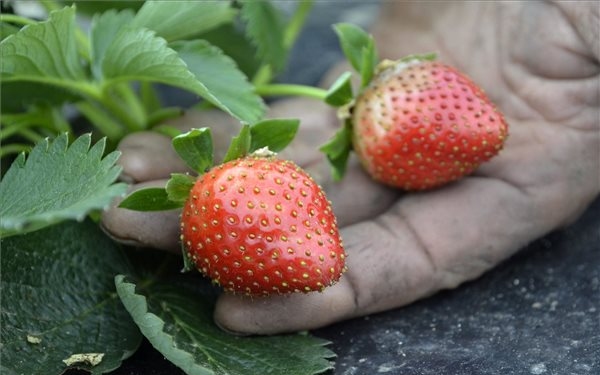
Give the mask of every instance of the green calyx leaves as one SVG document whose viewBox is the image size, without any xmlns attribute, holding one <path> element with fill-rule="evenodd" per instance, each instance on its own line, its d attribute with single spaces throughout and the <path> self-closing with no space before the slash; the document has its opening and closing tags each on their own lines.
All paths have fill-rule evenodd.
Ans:
<svg viewBox="0 0 600 375">
<path fill-rule="evenodd" d="M 330 164 L 333 178 L 336 181 L 341 180 L 345 174 L 347 164 L 352 148 L 352 127 L 350 119 L 346 119 L 344 122 L 344 126 L 341 127 L 328 142 L 321 146 L 319 150 L 325 154 Z"/>
<path fill-rule="evenodd" d="M 222 163 L 243 157 L 255 151 L 265 147 L 274 152 L 282 151 L 293 139 L 299 127 L 299 119 L 267 119 L 251 125 L 243 124 L 238 135 L 233 138 Z M 173 174 L 164 188 L 149 188 L 136 191 L 131 194 L 120 203 L 119 207 L 139 211 L 159 211 L 179 208 L 184 205 L 195 182 L 195 177 L 188 174 Z M 201 175 L 208 171 L 213 165 L 213 142 L 210 128 L 193 129 L 172 139 L 172 144 L 176 152 L 197 175 Z"/>
<path fill-rule="evenodd" d="M 320 150 L 325 154 L 330 164 L 333 178 L 337 181 L 342 179 L 345 173 L 347 164 L 352 148 L 352 124 L 350 116 L 354 100 L 351 80 L 352 76 L 351 72 L 344 72 L 329 89 L 325 98 L 325 102 L 330 105 L 339 108 L 339 112 L 343 125 L 328 142 L 321 146 Z M 360 74 L 360 90 L 368 86 L 374 76 L 379 57 L 374 42 L 373 37 L 357 26 L 349 23 L 339 23 L 333 26 L 338 37 L 343 53 L 351 65 Z"/>
<path fill-rule="evenodd" d="M 202 128 L 200 129 L 193 129 L 184 134 L 182 134 L 173 138 L 172 143 L 174 149 L 184 162 L 193 170 L 201 174 L 213 166 L 213 146 L 210 128 Z"/>
<path fill-rule="evenodd" d="M 379 59 L 373 38 L 363 30 L 355 25 L 347 23 L 339 23 L 334 25 L 334 29 L 339 39 L 342 50 L 344 54 L 352 66 L 361 75 L 361 87 L 366 87 L 373 76 L 374 69 Z"/>
<path fill-rule="evenodd" d="M 327 92 L 325 99 L 324 99 L 326 103 L 334 107 L 340 107 L 349 104 L 354 98 L 351 79 L 353 75 L 349 72 L 345 72 L 333 83 Z"/>
<path fill-rule="evenodd" d="M 409 55 L 397 61 L 384 60 L 380 62 L 373 37 L 357 26 L 349 23 L 339 23 L 333 26 L 338 37 L 343 53 L 351 65 L 360 76 L 360 90 L 365 89 L 379 72 L 387 67 L 416 60 L 427 61 L 435 60 L 435 53 Z M 332 175 L 335 180 L 341 180 L 345 173 L 348 160 L 352 150 L 353 130 L 351 115 L 355 99 L 352 91 L 351 72 L 346 72 L 341 75 L 328 90 L 324 100 L 328 104 L 334 107 L 339 107 L 338 116 L 341 120 L 343 125 L 328 142 L 321 146 L 320 150 L 325 154 L 331 166 Z"/>
</svg>

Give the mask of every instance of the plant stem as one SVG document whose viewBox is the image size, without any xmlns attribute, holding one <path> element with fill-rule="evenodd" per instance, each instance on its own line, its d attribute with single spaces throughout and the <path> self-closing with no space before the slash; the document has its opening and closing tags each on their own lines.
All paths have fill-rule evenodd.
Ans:
<svg viewBox="0 0 600 375">
<path fill-rule="evenodd" d="M 121 103 L 118 100 L 113 93 L 108 90 L 105 90 L 101 100 L 102 105 L 114 116 L 126 127 L 131 131 L 135 131 L 144 129 L 144 124 L 139 122 L 127 109 L 123 107 Z"/>
<path fill-rule="evenodd" d="M 59 133 L 65 132 L 73 135 L 72 130 L 70 123 L 66 121 L 59 108 L 51 107 L 50 109 L 49 107 L 51 122 L 55 130 Z"/>
<path fill-rule="evenodd" d="M 145 108 L 146 113 L 152 113 L 157 110 L 161 109 L 161 104 L 160 99 L 157 94 L 152 83 L 143 80 L 140 84 L 140 99 L 144 108 Z"/>
<path fill-rule="evenodd" d="M 26 152 L 30 150 L 33 146 L 26 144 L 21 144 L 14 143 L 7 145 L 3 145 L 0 149 L 0 158 L 3 158 L 8 155 L 13 154 L 18 154 L 22 152 Z"/>
<path fill-rule="evenodd" d="M 258 86 L 267 84 L 271 81 L 273 77 L 272 70 L 270 64 L 262 64 L 258 69 L 254 75 L 252 82 L 253 85 Z"/>
<path fill-rule="evenodd" d="M 146 128 L 147 120 L 147 114 L 143 104 L 132 88 L 129 83 L 123 82 L 116 84 L 115 88 L 117 93 L 121 99 L 123 99 L 126 108 L 128 108 L 132 118 L 136 124 L 138 129 L 142 129 Z"/>
<path fill-rule="evenodd" d="M 78 27 L 76 27 L 75 32 L 75 36 L 77 45 L 77 49 L 80 56 L 88 62 L 91 62 L 90 49 L 91 48 L 89 39 L 82 30 Z"/>
<path fill-rule="evenodd" d="M 121 125 L 115 121 L 105 112 L 89 102 L 85 101 L 76 104 L 77 109 L 98 129 L 110 140 L 116 142 L 120 140 L 124 135 L 124 131 Z"/>
<path fill-rule="evenodd" d="M 167 108 L 162 108 L 155 111 L 148 117 L 148 126 L 151 127 L 161 124 L 166 120 L 173 118 L 180 117 L 184 112 L 182 108 L 178 107 L 165 107 Z"/>
<path fill-rule="evenodd" d="M 15 124 L 13 125 L 7 126 L 0 130 L 0 141 L 14 135 L 18 135 L 34 143 L 35 143 L 45 138 L 32 130 L 25 124 Z"/>
<path fill-rule="evenodd" d="M 34 20 L 24 17 L 16 15 L 10 14 L 4 14 L 0 15 L 0 22 L 13 23 L 15 24 L 26 25 L 36 24 L 37 22 Z"/>
<path fill-rule="evenodd" d="M 61 7 L 56 1 L 52 0 L 41 0 L 40 2 L 41 4 L 46 10 L 49 13 L 56 10 L 59 10 Z"/>
<path fill-rule="evenodd" d="M 283 40 L 283 46 L 287 54 L 296 41 L 299 34 L 306 21 L 306 19 L 312 8 L 313 2 L 312 0 L 304 0 L 299 1 L 298 5 L 287 25 L 284 31 Z M 273 77 L 273 70 L 270 64 L 264 64 L 259 67 L 252 80 L 252 83 L 256 86 L 264 85 L 272 81 Z"/>
<path fill-rule="evenodd" d="M 312 8 L 313 4 L 313 0 L 306 0 L 302 1 L 299 1 L 297 7 L 284 32 L 283 44 L 286 49 L 290 49 L 294 44 L 297 38 L 305 23 L 306 19 Z"/>
<path fill-rule="evenodd" d="M 34 131 L 30 129 L 26 128 L 23 128 L 19 129 L 18 134 L 30 141 L 34 143 L 36 143 L 44 139 L 44 137 L 38 134 Z"/>
<path fill-rule="evenodd" d="M 255 92 L 260 95 L 265 96 L 300 96 L 312 98 L 323 101 L 327 95 L 327 90 L 315 87 L 295 84 L 267 84 L 265 85 L 260 85 L 255 87 Z"/>
</svg>

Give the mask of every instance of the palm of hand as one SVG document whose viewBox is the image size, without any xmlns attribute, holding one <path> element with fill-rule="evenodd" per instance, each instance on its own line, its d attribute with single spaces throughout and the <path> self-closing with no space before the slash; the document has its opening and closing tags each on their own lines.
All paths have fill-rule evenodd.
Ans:
<svg viewBox="0 0 600 375">
<path fill-rule="evenodd" d="M 342 226 L 342 234 L 348 253 L 349 272 L 338 284 L 319 293 L 254 300 L 225 294 L 218 302 L 215 318 L 224 328 L 238 332 L 270 333 L 319 327 L 339 320 L 400 306 L 445 288 L 450 288 L 475 277 L 509 256 L 528 242 L 572 220 L 599 192 L 598 75 L 600 70 L 565 14 L 554 5 L 543 3 L 521 3 L 517 6 L 483 2 L 436 6 L 436 11 L 410 3 L 398 2 L 392 12 L 387 12 L 374 31 L 382 56 L 396 58 L 412 53 L 439 51 L 441 59 L 465 71 L 482 86 L 505 114 L 510 126 L 508 142 L 499 156 L 481 166 L 474 175 L 435 191 L 403 196 L 371 181 L 355 162 L 342 184 L 334 183 L 328 178 L 328 169 L 315 148 L 339 125 L 329 111 L 302 100 L 284 103 L 273 108 L 270 117 L 300 117 L 303 123 L 297 140 L 282 157 L 290 156 L 306 168 L 324 187 Z M 176 245 L 176 234 L 162 237 Z M 407 22 L 398 22 L 398 14 L 404 14 Z M 424 24 L 413 24 L 412 19 L 420 19 Z"/>
<path fill-rule="evenodd" d="M 404 31 L 393 13 L 389 23 L 381 22 L 374 34 L 385 43 L 379 47 L 385 57 L 396 58 L 415 52 L 439 51 L 442 59 L 460 68 L 481 84 L 506 115 L 510 125 L 509 139 L 501 155 L 481 167 L 474 175 L 439 190 L 397 198 L 396 194 L 371 182 L 355 166 L 342 186 L 323 182 L 342 222 L 351 225 L 344 228 L 342 234 L 349 252 L 349 274 L 339 285 L 319 295 L 276 298 L 269 302 L 253 303 L 233 297 L 224 297 L 217 312 L 217 320 L 230 329 L 255 332 L 270 332 L 320 326 L 337 320 L 400 306 L 444 288 L 450 288 L 479 275 L 513 253 L 528 242 L 574 219 L 598 193 L 598 152 L 599 148 L 597 95 L 599 70 L 583 43 L 563 13 L 553 5 L 543 3 L 514 5 L 474 3 L 450 7 L 441 21 L 437 12 L 424 12 L 438 17 L 435 24 L 426 24 L 427 29 L 435 32 L 426 34 L 409 22 Z M 272 319 L 285 306 L 293 306 L 302 318 Z M 357 193 L 367 205 L 358 207 Z M 406 12 L 406 4 L 398 4 L 399 12 Z M 393 36 L 385 35 L 390 24 Z"/>
</svg>

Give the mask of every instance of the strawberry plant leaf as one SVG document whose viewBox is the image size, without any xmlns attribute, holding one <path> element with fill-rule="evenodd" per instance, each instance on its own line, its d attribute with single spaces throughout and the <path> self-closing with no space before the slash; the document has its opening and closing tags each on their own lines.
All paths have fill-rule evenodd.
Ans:
<svg viewBox="0 0 600 375">
<path fill-rule="evenodd" d="M 174 202 L 183 203 L 188 199 L 190 191 L 194 185 L 195 182 L 195 178 L 187 174 L 173 173 L 171 177 L 167 183 L 166 188 L 167 195 L 169 200 Z"/>
<path fill-rule="evenodd" d="M 103 157 L 105 145 L 105 138 L 90 147 L 91 135 L 87 134 L 77 138 L 69 147 L 66 133 L 51 141 L 47 139 L 35 145 L 27 159 L 23 154 L 15 160 L 0 183 L 0 235 L 5 236 L 32 231 L 68 219 L 82 220 L 90 211 L 107 207 L 114 198 L 125 193 L 126 185 L 122 183 L 113 184 L 122 170 L 115 163 L 120 154 L 113 152 Z"/>
<path fill-rule="evenodd" d="M 172 139 L 172 143 L 173 147 L 177 153 L 187 165 L 199 174 L 203 173 L 213 165 L 213 148 L 211 130 L 205 127 L 206 128 L 193 129 L 183 134 L 177 136 Z"/>
<path fill-rule="evenodd" d="M 1 240 L 2 254 L 0 258 L 2 298 L 0 340 L 2 351 L 2 361 L 0 368 L 1 374 L 62 375 L 68 366 L 64 361 L 82 359 L 71 366 L 89 371 L 93 374 L 101 374 L 114 370 L 137 349 L 141 341 L 141 334 L 115 293 L 114 274 L 131 273 L 129 262 L 117 246 L 91 220 L 81 223 L 67 222 L 38 231 Z M 100 360 L 95 366 L 85 362 L 84 358 Z"/>
<path fill-rule="evenodd" d="M 159 35 L 169 41 L 184 39 L 211 30 L 223 24 L 232 22 L 237 12 L 230 6 L 229 2 L 225 2 L 207 1 L 201 2 L 195 0 L 189 1 L 146 1 L 135 17 L 132 27 L 145 27 L 155 31 Z"/>
<path fill-rule="evenodd" d="M 246 21 L 246 33 L 248 37 L 256 45 L 258 58 L 267 63 L 272 67 L 274 71 L 279 71 L 284 67 L 287 57 L 287 52 L 284 43 L 285 26 L 282 15 L 277 8 L 267 1 L 258 1 L 252 0 L 242 2 L 241 17 Z"/>
<path fill-rule="evenodd" d="M 97 14 L 93 17 L 90 30 L 90 46 L 91 68 L 93 74 L 96 79 L 102 79 L 102 66 L 106 51 L 122 28 L 131 23 L 135 15 L 132 10 L 128 9 L 119 12 L 114 10 L 110 10 L 101 14 Z"/>
<path fill-rule="evenodd" d="M 9 23 L 5 22 L 0 22 L 0 40 L 4 39 L 9 36 L 16 33 L 20 30 L 20 28 Z"/>
<path fill-rule="evenodd" d="M 179 208 L 183 207 L 183 203 L 171 201 L 168 196 L 166 189 L 162 188 L 146 188 L 135 191 L 129 195 L 120 203 L 118 207 L 137 211 L 161 211 Z"/>
<path fill-rule="evenodd" d="M 241 120 L 248 121 L 255 121 L 262 116 L 264 108 L 256 103 L 254 93 L 243 90 L 243 83 L 237 78 L 244 77 L 241 72 L 237 76 L 230 60 L 227 64 L 227 57 L 221 58 L 215 54 L 215 50 L 201 41 L 193 42 L 191 50 L 198 60 L 190 60 L 187 48 L 182 53 L 182 57 L 189 60 L 184 62 L 177 52 L 168 46 L 166 40 L 155 35 L 153 31 L 146 29 L 133 29 L 125 26 L 117 35 L 111 44 L 107 47 L 102 64 L 103 83 L 105 88 L 111 85 L 124 81 L 136 81 L 155 82 L 181 88 L 197 94 L 222 110 Z M 231 82 L 242 85 L 242 89 L 235 87 L 227 87 L 226 91 L 223 86 Z M 199 76 L 198 71 L 210 71 L 210 74 Z M 200 79 L 207 79 L 210 89 Z M 203 45 L 207 48 L 203 49 L 196 47 Z M 192 68 L 196 73 L 190 72 Z"/>
<path fill-rule="evenodd" d="M 199 36 L 199 38 L 207 41 L 213 45 L 221 49 L 224 53 L 235 61 L 239 69 L 248 77 L 252 77 L 256 72 L 260 66 L 260 62 L 256 56 L 256 48 L 247 38 L 243 31 L 233 24 L 225 24 Z"/>
<path fill-rule="evenodd" d="M 409 62 L 414 60 L 425 61 L 435 61 L 437 58 L 437 53 L 435 52 L 428 52 L 430 53 L 420 54 L 411 54 L 403 57 L 398 61 L 401 62 Z"/>
<path fill-rule="evenodd" d="M 80 63 L 76 45 L 75 30 L 75 8 L 66 6 L 63 10 L 51 12 L 48 20 L 23 27 L 19 32 L 8 37 L 0 42 L 0 74 L 3 82 L 20 81 L 34 82 L 61 87 L 80 93 L 91 93 L 96 94 L 96 89 L 87 82 L 85 73 Z"/>
<path fill-rule="evenodd" d="M 152 128 L 152 130 L 156 132 L 164 135 L 172 139 L 173 138 L 178 136 L 182 134 L 181 130 L 173 126 L 167 125 L 159 125 Z"/>
<path fill-rule="evenodd" d="M 378 55 L 375 46 L 375 41 L 371 38 L 368 41 L 367 46 L 363 47 L 361 68 L 360 72 L 361 76 L 361 87 L 366 87 L 370 82 L 374 75 L 377 62 L 378 62 Z"/>
<path fill-rule="evenodd" d="M 345 126 L 339 129 L 329 141 L 320 147 L 320 149 L 326 156 L 331 166 L 333 179 L 337 181 L 342 179 L 345 174 L 347 163 L 350 153 L 352 150 L 352 132 L 350 122 L 350 120 L 346 120 Z"/>
<path fill-rule="evenodd" d="M 345 72 L 334 82 L 328 90 L 327 94 L 325 98 L 325 102 L 330 105 L 335 107 L 339 107 L 347 104 L 353 100 L 352 81 L 351 83 L 352 74 L 349 72 Z"/>
<path fill-rule="evenodd" d="M 115 280 L 119 296 L 144 335 L 156 349 L 188 375 L 228 374 L 233 375 L 261 375 L 265 374 L 308 375 L 320 373 L 333 368 L 329 359 L 335 354 L 324 346 L 329 342 L 307 335 L 284 335 L 264 337 L 242 337 L 229 334 L 223 331 L 214 324 L 212 313 L 214 309 L 214 299 L 191 288 L 171 283 L 152 283 L 142 292 L 136 289 L 136 285 L 128 281 L 122 276 L 117 276 Z"/>
<path fill-rule="evenodd" d="M 251 134 L 249 125 L 245 124 L 242 127 L 238 135 L 232 138 L 232 140 L 224 158 L 223 163 L 242 157 L 246 155 L 250 152 L 251 144 Z"/>
<path fill-rule="evenodd" d="M 0 84 L 0 92 L 7 93 L 11 95 L 1 95 L 0 100 L 1 106 L 0 111 L 3 115 L 7 113 L 19 113 L 26 112 L 33 105 L 42 103 L 52 105 L 59 106 L 69 101 L 78 101 L 80 97 L 64 88 L 35 82 L 15 81 L 6 82 L 2 81 Z"/>
<path fill-rule="evenodd" d="M 296 119 L 269 119 L 253 124 L 250 128 L 251 139 L 250 152 L 257 150 L 264 147 L 268 147 L 270 151 L 278 152 L 284 149 L 294 138 L 299 127 L 300 121 Z"/>
<path fill-rule="evenodd" d="M 248 82 L 247 78 L 237 67 L 234 61 L 218 48 L 201 39 L 193 41 L 183 41 L 172 43 L 171 47 L 178 52 L 179 56 L 187 65 L 189 69 L 194 75 L 209 91 L 214 98 L 218 101 L 219 105 L 207 98 L 211 103 L 226 109 L 231 114 L 242 121 L 252 123 L 257 121 L 264 115 L 265 105 L 261 97 L 254 93 L 254 87 Z"/>
<path fill-rule="evenodd" d="M 363 78 L 362 87 L 366 86 L 369 83 L 364 81 L 365 76 L 368 76 L 367 72 L 370 68 L 371 72 L 377 63 L 378 58 L 372 36 L 357 26 L 349 23 L 339 23 L 334 25 L 334 29 L 339 39 L 342 50 L 344 54 L 350 63 L 357 72 L 361 73 L 361 77 Z"/>
<path fill-rule="evenodd" d="M 182 273 L 189 272 L 197 269 L 195 262 L 193 260 L 185 249 L 182 242 L 181 251 L 182 257 L 183 259 L 182 264 L 183 262 L 183 266 L 181 270 Z"/>
</svg>

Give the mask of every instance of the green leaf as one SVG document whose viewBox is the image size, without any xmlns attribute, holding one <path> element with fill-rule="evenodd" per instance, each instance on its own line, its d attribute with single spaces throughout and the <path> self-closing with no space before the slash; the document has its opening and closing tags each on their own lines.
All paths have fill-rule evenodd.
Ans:
<svg viewBox="0 0 600 375">
<path fill-rule="evenodd" d="M 233 137 L 229 147 L 224 158 L 223 163 L 246 156 L 250 152 L 251 144 L 251 134 L 249 125 L 245 124 L 241 129 L 239 134 L 237 136 Z"/>
<path fill-rule="evenodd" d="M 224 111 L 241 120 L 252 122 L 261 117 L 264 109 L 260 98 L 251 92 L 241 73 L 236 71 L 231 60 L 217 53 L 216 49 L 201 41 L 187 43 L 179 41 L 177 45 L 181 50 L 182 58 L 172 49 L 168 47 L 166 41 L 147 29 L 139 29 L 123 28 L 107 49 L 102 65 L 102 72 L 105 79 L 104 86 L 110 86 L 122 81 L 136 81 L 157 82 L 181 88 L 196 93 Z M 198 78 L 207 80 L 206 85 Z"/>
<path fill-rule="evenodd" d="M 117 290 L 126 308 L 140 328 L 143 334 L 162 355 L 189 375 L 212 375 L 216 374 L 245 375 L 281 374 L 292 375 L 308 375 L 320 373 L 333 368 L 331 362 L 326 359 L 333 357 L 334 353 L 325 348 L 326 341 L 307 335 L 284 335 L 264 337 L 243 337 L 231 335 L 218 328 L 213 322 L 214 299 L 184 287 L 170 283 L 152 283 L 142 295 L 134 284 L 125 280 L 124 276 L 117 276 L 116 280 Z"/>
<path fill-rule="evenodd" d="M 183 266 L 181 270 L 182 273 L 187 272 L 193 271 L 193 270 L 197 269 L 197 268 L 194 262 L 182 246 L 182 250 Z"/>
<path fill-rule="evenodd" d="M 133 23 L 132 27 L 145 27 L 155 31 L 159 35 L 168 41 L 172 41 L 189 37 L 211 30 L 223 24 L 232 22 L 237 12 L 230 6 L 229 2 L 205 1 L 187 0 L 189 1 L 146 1 L 144 5 L 138 12 Z"/>
<path fill-rule="evenodd" d="M 361 87 L 367 86 L 368 82 L 363 79 L 369 76 L 369 70 L 372 72 L 379 59 L 375 50 L 375 45 L 372 36 L 367 33 L 357 26 L 347 23 L 339 23 L 334 25 L 334 29 L 338 36 L 343 53 L 356 71 L 360 73 L 363 80 Z"/>
<path fill-rule="evenodd" d="M 352 147 L 352 131 L 349 120 L 347 120 L 344 126 L 336 132 L 332 138 L 326 143 L 319 148 L 326 156 L 332 168 L 332 175 L 335 181 L 341 180 L 345 174 L 347 163 Z"/>
<path fill-rule="evenodd" d="M 191 169 L 201 174 L 213 166 L 213 150 L 212 137 L 210 128 L 201 128 L 199 129 L 193 129 L 183 134 L 176 136 L 172 141 L 172 145 L 177 153 Z"/>
<path fill-rule="evenodd" d="M 180 202 L 176 202 L 169 200 L 166 189 L 162 188 L 147 188 L 135 191 L 129 195 L 120 203 L 118 207 L 137 211 L 161 211 L 179 208 L 183 206 Z"/>
<path fill-rule="evenodd" d="M 257 49 L 258 57 L 270 65 L 274 71 L 279 71 L 284 67 L 287 57 L 287 52 L 284 43 L 285 24 L 282 16 L 277 8 L 267 1 L 249 0 L 242 2 L 241 16 L 246 22 L 246 33 L 249 38 L 256 45 Z"/>
<path fill-rule="evenodd" d="M 174 138 L 182 134 L 181 130 L 180 129 L 170 125 L 160 125 L 152 127 L 152 130 L 160 134 L 162 134 L 170 138 Z"/>
<path fill-rule="evenodd" d="M 129 0 L 125 1 L 121 0 L 103 0 L 99 1 L 79 0 L 75 0 L 73 1 L 69 1 L 69 3 L 76 3 L 78 13 L 83 13 L 91 16 L 92 15 L 105 12 L 111 10 L 111 9 L 120 10 L 128 9 L 137 10 L 144 4 L 144 0 Z"/>
<path fill-rule="evenodd" d="M 5 22 L 0 22 L 0 40 L 4 39 L 7 37 L 16 33 L 20 30 L 20 28 L 9 23 Z"/>
<path fill-rule="evenodd" d="M 80 100 L 81 97 L 63 88 L 35 82 L 17 81 L 2 81 L 0 84 L 0 92 L 5 93 L 0 96 L 0 102 L 1 104 L 0 113 L 11 113 L 24 112 L 32 105 L 42 103 L 59 106 L 65 103 Z M 7 92 L 11 95 L 6 95 Z"/>
<path fill-rule="evenodd" d="M 63 361 L 75 354 L 102 353 L 101 361 L 94 367 L 82 362 L 73 366 L 99 374 L 109 372 L 119 367 L 122 361 L 135 351 L 141 341 L 141 334 L 115 293 L 114 274 L 131 273 L 128 261 L 116 245 L 91 220 L 80 223 L 68 222 L 31 233 L 2 240 L 1 275 L 2 303 L 0 311 L 2 323 L 0 339 L 2 350 L 2 361 L 0 368 L 1 374 L 56 375 L 62 374 L 68 368 Z"/>
<path fill-rule="evenodd" d="M 152 83 L 145 81 L 146 82 L 141 82 L 140 87 L 140 98 L 145 109 L 147 113 L 151 113 L 159 110 L 163 107 L 159 97 L 157 91 Z"/>
<path fill-rule="evenodd" d="M 349 72 L 345 72 L 335 81 L 329 89 L 325 98 L 325 102 L 330 105 L 335 107 L 339 107 L 349 103 L 353 100 L 352 81 L 351 83 L 352 74 Z"/>
<path fill-rule="evenodd" d="M 166 188 L 167 195 L 169 200 L 174 202 L 183 203 L 188 199 L 191 190 L 195 183 L 195 178 L 186 174 L 182 174 L 176 173 L 171 175 L 171 177 L 167 183 Z"/>
<path fill-rule="evenodd" d="M 409 62 L 414 60 L 425 61 L 433 61 L 437 59 L 437 53 L 435 52 L 428 52 L 430 53 L 420 54 L 411 54 L 404 57 L 399 60 L 399 62 Z"/>
<path fill-rule="evenodd" d="M 73 7 L 67 7 L 61 10 L 52 12 L 48 20 L 40 23 L 25 26 L 18 32 L 8 37 L 0 42 L 0 76 L 3 82 L 16 81 L 28 81 L 58 86 L 79 92 L 96 93 L 95 88 L 86 81 L 86 76 L 80 63 L 76 45 L 75 30 L 75 11 Z"/>
<path fill-rule="evenodd" d="M 207 41 L 222 50 L 228 56 L 233 59 L 238 67 L 247 77 L 251 77 L 255 74 L 261 64 L 256 57 L 256 48 L 235 25 L 226 24 L 199 36 L 199 38 Z"/>
<path fill-rule="evenodd" d="M 262 118 L 266 107 L 261 97 L 254 93 L 254 87 L 248 82 L 247 78 L 237 67 L 234 61 L 217 48 L 202 40 L 195 41 L 182 41 L 173 43 L 171 47 L 177 51 L 180 57 L 187 65 L 198 81 L 202 82 L 210 93 L 213 99 L 206 98 L 220 108 L 225 110 L 238 119 L 245 122 L 252 123 Z"/>
<path fill-rule="evenodd" d="M 106 51 L 123 27 L 130 25 L 135 15 L 132 10 L 128 9 L 118 12 L 114 9 L 101 14 L 97 14 L 93 17 L 90 30 L 90 42 L 91 50 L 90 55 L 92 64 L 91 69 L 93 74 L 96 79 L 102 79 L 102 66 Z"/>
<path fill-rule="evenodd" d="M 270 151 L 278 152 L 284 149 L 294 138 L 299 127 L 300 121 L 297 119 L 269 119 L 254 124 L 250 127 L 251 139 L 251 145 L 249 151 L 251 152 L 264 147 L 268 147 Z"/>
<path fill-rule="evenodd" d="M 91 210 L 106 208 L 115 197 L 123 195 L 126 190 L 126 185 L 122 183 L 113 184 L 121 172 L 121 168 L 115 164 L 120 154 L 115 151 L 103 157 L 105 139 L 101 140 L 90 148 L 91 135 L 87 134 L 77 138 L 69 147 L 66 133 L 51 142 L 46 139 L 35 146 L 27 158 L 23 156 L 17 159 L 11 166 L 0 183 L 0 233 L 5 236 L 32 231 L 68 219 L 82 220 Z"/>
<path fill-rule="evenodd" d="M 375 42 L 371 37 L 368 41 L 367 46 L 363 47 L 362 56 L 361 68 L 360 72 L 361 76 L 361 87 L 365 87 L 369 84 L 371 80 L 374 75 L 375 69 L 378 62 L 378 55 L 375 48 Z"/>
</svg>

